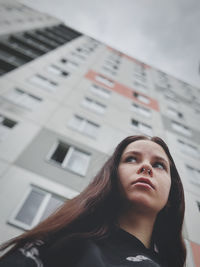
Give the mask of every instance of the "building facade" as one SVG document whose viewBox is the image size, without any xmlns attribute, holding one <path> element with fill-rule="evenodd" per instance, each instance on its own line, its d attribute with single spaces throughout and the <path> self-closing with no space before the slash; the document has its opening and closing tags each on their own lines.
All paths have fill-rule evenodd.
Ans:
<svg viewBox="0 0 200 267">
<path fill-rule="evenodd" d="M 162 137 L 168 144 L 182 179 L 185 191 L 186 205 L 186 211 L 184 225 L 184 236 L 188 250 L 187 267 L 200 267 L 200 169 L 199 165 L 200 157 L 200 90 L 161 71 L 152 67 L 72 29 L 53 17 L 40 13 L 14 1 L 6 1 L 0 0 L 1 15 L 0 44 L 0 193 L 0 243 L 31 228 L 46 217 L 66 200 L 75 196 L 86 187 L 119 142 L 126 136 L 135 134 L 156 135 Z"/>
</svg>

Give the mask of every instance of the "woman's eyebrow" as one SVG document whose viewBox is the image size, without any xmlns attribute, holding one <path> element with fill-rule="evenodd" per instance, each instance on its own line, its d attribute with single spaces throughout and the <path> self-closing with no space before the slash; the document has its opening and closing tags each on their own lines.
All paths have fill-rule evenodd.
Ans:
<svg viewBox="0 0 200 267">
<path fill-rule="evenodd" d="M 154 156 L 154 159 L 159 161 L 163 161 L 167 166 L 170 165 L 168 161 L 162 157 L 158 156 Z"/>
<path fill-rule="evenodd" d="M 156 160 L 162 161 L 166 164 L 169 165 L 169 162 L 167 160 L 160 156 L 155 155 L 155 156 L 152 157 Z M 142 153 L 138 151 L 126 151 L 128 152 L 124 153 L 124 156 L 131 154 L 137 155 L 140 156 L 142 155 Z"/>
<path fill-rule="evenodd" d="M 128 152 L 124 153 L 124 156 L 128 154 L 134 154 L 140 156 L 142 155 L 142 153 L 137 151 L 126 151 Z"/>
</svg>

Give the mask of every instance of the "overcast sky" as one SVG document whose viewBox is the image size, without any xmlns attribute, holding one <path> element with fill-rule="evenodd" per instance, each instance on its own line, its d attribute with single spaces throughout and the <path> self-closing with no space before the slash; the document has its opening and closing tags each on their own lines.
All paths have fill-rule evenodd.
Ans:
<svg viewBox="0 0 200 267">
<path fill-rule="evenodd" d="M 98 40 L 103 42 L 148 64 L 189 83 L 200 88 L 200 76 L 198 72 L 200 59 L 200 0 L 103 0 L 24 0 L 19 1 L 36 9 L 54 16 L 62 20 L 69 26 Z"/>
</svg>

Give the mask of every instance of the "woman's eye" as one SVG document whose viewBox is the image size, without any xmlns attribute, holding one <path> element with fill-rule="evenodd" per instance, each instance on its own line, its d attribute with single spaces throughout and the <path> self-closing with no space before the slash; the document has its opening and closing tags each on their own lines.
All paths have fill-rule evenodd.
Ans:
<svg viewBox="0 0 200 267">
<path fill-rule="evenodd" d="M 154 162 L 154 167 L 161 169 L 165 169 L 165 165 L 163 163 L 157 162 L 155 164 Z"/>
<path fill-rule="evenodd" d="M 127 162 L 136 162 L 137 160 L 135 157 L 131 156 L 128 157 L 124 160 Z"/>
</svg>

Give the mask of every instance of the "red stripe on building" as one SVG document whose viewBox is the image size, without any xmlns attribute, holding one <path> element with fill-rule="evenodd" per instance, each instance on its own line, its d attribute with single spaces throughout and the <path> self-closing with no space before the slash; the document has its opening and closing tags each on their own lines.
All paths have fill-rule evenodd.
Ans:
<svg viewBox="0 0 200 267">
<path fill-rule="evenodd" d="M 124 96 L 125 97 L 129 98 L 142 105 L 155 110 L 158 111 L 159 111 L 159 107 L 158 102 L 154 99 L 153 99 L 146 95 L 131 89 L 128 87 L 106 77 L 106 76 L 99 73 L 97 73 L 92 70 L 90 70 L 85 76 L 85 77 L 93 82 L 106 88 L 116 92 Z M 134 93 L 137 93 L 139 96 L 143 96 L 149 100 L 149 103 L 145 103 L 134 96 Z M 103 81 L 104 79 L 105 81 L 105 82 Z"/>
</svg>

